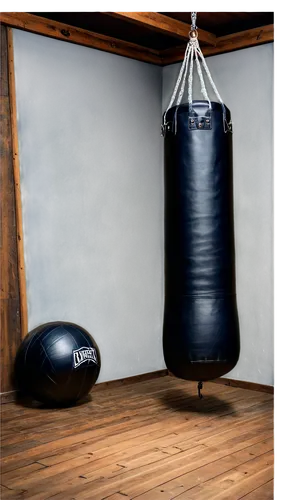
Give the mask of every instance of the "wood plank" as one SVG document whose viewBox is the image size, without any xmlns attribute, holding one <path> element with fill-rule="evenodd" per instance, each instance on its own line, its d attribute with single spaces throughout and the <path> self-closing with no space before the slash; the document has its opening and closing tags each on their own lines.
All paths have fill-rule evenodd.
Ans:
<svg viewBox="0 0 286 500">
<path fill-rule="evenodd" d="M 127 496 L 119 492 L 117 493 L 115 493 L 115 494 L 108 497 L 108 500 L 129 500 Z"/>
<path fill-rule="evenodd" d="M 203 450 L 199 449 L 195 453 L 191 458 L 191 460 L 187 459 L 187 452 L 183 452 L 175 456 L 172 464 L 168 458 L 160 462 L 157 468 L 147 471 L 147 467 L 143 468 L 136 474 L 125 474 L 121 479 L 121 491 L 132 497 L 142 494 L 157 485 L 161 485 L 168 481 L 184 474 L 200 468 L 211 462 L 214 462 L 230 454 L 244 449 L 254 444 L 261 442 L 261 436 L 259 437 L 256 432 L 252 435 L 233 444 L 234 438 L 221 443 L 220 447 L 212 449 L 205 446 Z M 112 483 L 110 480 L 108 485 L 104 486 L 106 492 L 112 488 Z M 271 432 L 264 433 L 265 440 L 270 436 Z M 84 498 L 91 498 L 87 493 Z"/>
<path fill-rule="evenodd" d="M 190 495 L 192 489 L 199 484 L 203 484 L 207 481 L 216 477 L 233 469 L 239 465 L 243 464 L 247 467 L 248 462 L 254 458 L 259 456 L 273 449 L 273 440 L 272 438 L 226 456 L 216 461 L 210 463 L 193 471 L 180 476 L 161 485 L 143 494 L 138 496 L 138 500 L 152 500 L 157 497 L 161 500 L 168 500 L 186 492 Z"/>
<path fill-rule="evenodd" d="M 274 42 L 274 26 L 272 23 L 271 25 L 263 26 L 259 28 L 248 30 L 225 36 L 217 37 L 216 47 L 206 46 L 201 45 L 201 49 L 205 57 L 211 56 L 260 45 L 265 43 Z M 162 64 L 165 65 L 176 63 L 183 60 L 186 47 L 186 45 L 181 45 L 177 47 L 161 51 Z"/>
<path fill-rule="evenodd" d="M 1 475 L 1 481 L 3 485 L 8 481 L 11 482 L 16 479 L 23 478 L 27 476 L 27 475 L 39 470 L 42 469 L 46 468 L 44 465 L 38 462 L 34 462 L 26 466 L 22 467 L 14 470 L 9 473 L 10 474 L 5 476 Z"/>
<path fill-rule="evenodd" d="M 175 454 L 188 449 L 198 441 L 205 443 L 208 438 L 220 437 L 220 441 L 227 437 L 227 432 L 225 429 L 227 422 L 221 419 L 218 423 L 217 418 L 212 427 L 208 422 L 199 426 L 197 425 L 194 430 L 193 425 L 188 425 L 191 430 L 183 431 L 183 425 L 179 434 L 172 434 L 149 442 L 145 440 L 138 440 L 138 446 L 134 447 L 135 442 L 132 439 L 132 446 L 128 448 L 122 453 L 122 446 L 109 448 L 106 455 L 104 448 L 97 448 L 94 443 L 85 449 L 81 448 L 80 453 L 84 452 L 88 455 L 80 457 L 78 451 L 73 457 L 65 455 L 61 461 L 55 460 L 51 457 L 52 460 L 46 459 L 38 459 L 41 463 L 49 467 L 32 478 L 22 479 L 19 484 L 13 482 L 13 487 L 21 485 L 26 487 L 38 481 L 44 486 L 43 480 L 57 474 L 58 479 L 67 479 L 71 468 L 75 478 L 80 476 L 80 466 L 84 471 L 85 478 L 90 480 L 95 479 L 94 474 L 94 465 L 90 464 L 96 460 L 96 469 L 101 469 L 100 475 L 104 474 L 101 467 L 112 466 L 114 470 L 112 476 L 117 475 L 116 466 L 118 464 L 126 470 L 138 467 L 138 463 L 146 464 L 146 453 L 154 457 L 154 461 L 169 454 Z M 231 425 L 231 432 L 243 422 L 249 425 L 248 429 L 258 427 L 265 420 L 266 412 L 260 417 L 261 409 L 257 413 L 249 412 L 244 414 Z M 2 474 L 2 481 L 4 485 L 11 478 L 10 473 Z M 179 429 L 174 426 L 174 431 Z"/>
<path fill-rule="evenodd" d="M 155 427 L 147 423 L 144 429 L 150 432 L 135 432 L 136 438 L 126 430 L 122 435 L 120 439 L 110 438 L 106 435 L 105 439 L 91 439 L 88 443 L 85 441 L 81 443 L 79 455 L 77 444 L 62 448 L 53 453 L 48 452 L 37 457 L 44 465 L 56 465 L 65 461 L 74 459 L 78 460 L 80 455 L 82 457 L 77 463 L 77 465 L 83 464 L 111 454 L 114 454 L 123 449 L 133 448 L 136 445 L 140 445 L 143 439 L 145 445 L 145 440 L 149 442 L 159 439 L 164 435 L 164 441 L 167 446 L 172 446 L 180 444 L 182 438 L 189 439 L 193 434 L 197 435 L 198 429 L 203 431 L 205 422 L 209 419 L 201 417 L 196 420 L 195 429 L 191 426 L 190 432 L 190 421 L 172 419 L 170 427 L 165 427 L 162 432 L 161 426 Z"/>
<path fill-rule="evenodd" d="M 66 462 L 61 465 L 61 470 L 55 467 L 38 474 L 37 473 L 38 479 L 44 479 L 44 477 L 51 477 L 54 473 L 56 478 L 63 484 L 65 484 L 67 480 L 70 485 L 72 480 L 74 484 L 83 482 L 80 476 L 84 473 L 85 483 L 89 481 L 97 479 L 98 477 L 102 477 L 103 472 L 102 466 L 109 466 L 113 463 L 111 467 L 107 467 L 106 471 L 109 479 L 111 478 L 110 473 L 113 476 L 120 474 L 121 471 L 115 465 L 119 463 L 126 470 L 130 469 L 130 464 L 136 465 L 136 460 L 138 465 L 138 458 L 141 459 L 142 463 L 146 465 L 147 456 L 145 461 L 143 457 L 136 457 L 138 448 L 133 446 L 130 450 L 131 455 L 131 459 L 128 461 L 123 461 L 123 456 L 121 458 L 118 454 L 115 456 L 112 454 L 104 458 L 104 454 L 100 453 L 98 459 L 94 465 L 87 462 L 82 464 L 82 471 L 79 467 L 79 461 L 76 465 L 76 460 L 72 460 L 69 465 Z M 26 487 L 27 489 L 28 484 L 32 484 L 35 480 L 35 474 L 34 478 L 30 478 L 23 482 L 23 478 L 20 478 L 18 484 Z M 180 453 L 179 449 L 174 448 L 170 452 L 170 446 L 166 453 L 166 447 L 161 450 L 167 454 L 165 456 L 169 454 Z M 62 470 L 66 470 L 66 474 L 59 474 Z M 195 444 L 190 444 L 189 448 L 193 448 Z M 74 479 L 71 479 L 71 470 L 73 471 L 72 478 Z M 12 485 L 17 487 L 17 482 Z M 156 447 L 153 452 L 157 452 Z M 77 467 L 80 470 L 77 472 Z M 116 462 L 112 463 L 114 459 Z M 29 490 L 30 494 L 33 492 Z M 272 441 L 272 447 L 273 445 L 273 439 Z M 153 443 L 154 446 L 157 443 Z M 132 458 L 133 454 L 135 457 Z M 56 490 L 58 487 L 57 483 Z M 178 436 L 176 438 L 178 441 Z M 163 441 L 165 444 L 165 439 Z M 39 484 L 41 484 L 40 480 Z"/>
<path fill-rule="evenodd" d="M 136 497 L 153 488 L 157 485 L 163 484 L 167 481 L 174 478 L 203 466 L 212 461 L 215 461 L 229 454 L 230 448 L 232 441 L 223 443 L 219 449 L 212 451 L 201 445 L 196 446 L 177 454 L 165 458 L 158 462 L 144 465 L 138 469 L 131 470 L 121 474 L 114 478 L 104 477 L 98 474 L 95 480 L 89 481 L 84 481 L 84 489 L 82 483 L 77 486 L 69 488 L 69 494 L 76 497 L 79 493 L 81 499 L 99 500 L 119 491 L 132 498 Z M 261 441 L 261 437 L 257 433 L 243 441 L 238 442 L 232 447 L 232 452 L 238 451 Z M 64 500 L 66 493 L 65 485 L 70 482 L 56 486 L 63 491 L 53 495 L 53 500 Z M 35 500 L 43 499 L 44 490 L 39 494 L 39 489 L 31 490 L 29 498 Z M 264 433 L 265 439 L 269 438 L 271 433 Z"/>
<path fill-rule="evenodd" d="M 5 12 L 0 12 L 0 22 L 9 26 L 42 35 L 73 43 L 127 57 L 150 63 L 161 65 L 161 57 L 159 51 L 143 47 L 139 45 L 89 31 L 62 23 L 37 16 L 28 13 L 18 12 L 9 13 Z"/>
<path fill-rule="evenodd" d="M 42 434 L 52 439 L 47 432 L 51 423 L 57 431 L 57 436 L 64 436 L 73 432 L 73 426 L 77 425 L 78 432 L 93 428 L 104 427 L 133 419 L 141 421 L 150 422 L 154 415 L 158 418 L 157 412 L 163 405 L 169 404 L 158 420 L 164 419 L 168 414 L 172 415 L 175 411 L 178 417 L 177 408 L 181 411 L 197 411 L 210 412 L 215 418 L 219 415 L 230 414 L 243 408 L 266 403 L 272 400 L 271 396 L 262 394 L 253 395 L 251 391 L 244 392 L 243 400 L 241 396 L 243 392 L 239 389 L 228 389 L 227 394 L 222 386 L 209 385 L 216 389 L 208 389 L 205 400 L 198 403 L 198 399 L 183 393 L 178 397 L 170 389 L 170 397 L 166 391 L 160 392 L 150 388 L 153 398 L 149 404 L 141 405 L 140 401 L 129 395 L 123 407 L 119 406 L 117 398 L 111 394 L 108 402 L 102 398 L 102 392 L 99 405 L 97 400 L 92 400 L 89 405 L 72 408 L 68 410 L 46 410 L 45 421 L 38 425 L 36 408 L 26 409 L 25 423 L 20 419 L 22 407 L 13 415 L 11 411 L 2 412 L 2 420 L 5 425 L 5 433 L 12 435 L 23 432 L 27 433 L 31 429 L 33 436 L 36 432 L 40 439 Z M 91 407 L 96 413 L 100 408 L 101 418 L 98 424 L 96 420 L 91 427 L 87 413 L 81 425 L 78 419 L 78 415 L 82 415 Z M 130 404 L 131 399 L 135 399 L 135 406 Z M 116 406 L 110 407 L 110 401 Z M 141 410 L 144 410 L 143 416 Z"/>
<path fill-rule="evenodd" d="M 229 500 L 230 497 L 233 500 L 238 500 L 254 489 L 260 487 L 273 478 L 273 459 L 274 461 L 273 451 L 270 451 L 248 462 L 247 467 L 243 464 L 231 471 L 218 476 L 202 484 L 197 486 L 177 497 L 178 500 L 185 500 L 189 499 L 191 494 L 192 500 L 209 500 L 210 497 L 213 500 Z"/>
<path fill-rule="evenodd" d="M 105 411 L 110 422 L 118 413 L 121 417 L 132 415 L 133 409 L 138 410 L 143 405 L 146 411 L 151 404 L 153 409 L 155 408 L 154 403 L 154 398 L 161 397 L 171 389 L 171 384 L 154 381 L 142 382 L 137 382 L 137 391 L 131 386 L 112 388 L 114 389 L 96 392 L 96 385 L 92 392 L 92 399 L 90 403 L 96 408 L 101 408 L 102 416 Z M 21 416 L 23 406 L 20 403 L 16 405 L 7 405 L 1 410 L 2 421 L 6 423 L 6 430 L 10 427 L 14 431 L 16 430 L 27 429 L 31 426 L 34 432 L 34 426 L 37 421 L 37 410 L 42 404 L 33 403 L 28 410 L 26 407 L 26 418 L 24 422 L 18 418 Z M 46 409 L 46 418 L 43 425 L 47 426 L 51 420 L 55 428 L 57 419 L 63 426 L 68 422 L 68 418 L 73 419 L 79 412 L 88 411 L 90 406 L 80 404 L 68 409 Z M 224 391 L 220 387 L 219 390 L 212 390 L 216 394 L 220 394 Z M 141 403 L 143 394 L 149 396 Z M 115 404 L 117 405 L 111 414 L 110 410 Z M 228 394 L 237 394 L 237 391 L 233 390 Z M 159 398 L 157 405 L 161 404 Z M 187 392 L 184 397 L 189 397 Z M 174 398 L 174 394 L 170 397 Z"/>
<path fill-rule="evenodd" d="M 188 382 L 169 377 L 162 377 L 98 391 L 96 398 L 84 405 L 60 411 L 48 409 L 18 407 L 14 404 L 5 405 L 4 434 L 4 455 L 2 459 L 2 485 L 4 489 L 4 498 L 28 498 L 32 500 L 44 500 L 48 497 L 58 500 L 73 498 L 101 500 L 107 496 L 117 500 L 118 495 L 127 498 L 141 497 L 145 500 L 157 498 L 172 498 L 173 491 L 178 495 L 192 490 L 210 480 L 237 472 L 238 466 L 244 464 L 252 479 L 244 483 L 244 493 L 261 486 L 261 475 L 257 475 L 257 468 L 248 465 L 253 459 L 263 455 L 273 449 L 273 395 L 210 383 L 206 384 L 204 401 L 193 395 Z M 20 415 L 22 431 L 13 434 L 8 417 L 9 409 L 14 410 L 15 426 Z M 41 444 L 38 438 L 51 435 L 51 442 Z M 261 461 L 261 469 L 270 475 L 272 465 L 266 470 Z M 215 488 L 221 493 L 221 484 L 218 479 Z M 227 478 L 229 488 L 236 485 Z M 62 433 L 68 430 L 70 434 L 64 438 Z M 127 412 L 131 418 L 124 420 Z"/>
<path fill-rule="evenodd" d="M 214 48 L 206 48 L 206 53 L 209 55 L 228 52 L 231 51 L 250 47 L 274 41 L 274 24 L 269 24 L 271 25 L 261 26 L 261 27 L 243 31 L 229 35 L 219 37 L 217 40 L 217 45 L 214 50 L 216 52 L 212 52 Z M 218 53 L 217 48 L 219 51 Z"/>
<path fill-rule="evenodd" d="M 1 76 L 1 102 L 0 115 L 1 119 L 0 123 L 1 129 L 0 141 L 1 169 L 1 238 L 0 242 L 1 260 L 1 299 L 15 298 L 17 289 L 13 277 L 17 268 L 16 262 L 15 241 L 12 241 L 12 255 L 10 255 L 8 244 L 12 226 L 14 222 L 13 185 L 13 178 L 11 178 L 11 149 L 11 133 L 10 112 L 8 90 L 8 65 L 7 32 L 6 28 L 1 26 L 1 71 L 3 72 Z"/>
<path fill-rule="evenodd" d="M 160 51 L 92 32 L 30 14 L 26 13 L 11 13 L 1 12 L 0 20 L 3 24 L 35 33 L 105 51 L 159 65 L 166 65 L 181 61 L 184 55 L 186 45 Z M 205 56 L 214 55 L 274 41 L 274 29 L 273 24 L 221 37 L 216 37 L 211 33 L 199 29 L 199 39 L 203 42 L 202 49 Z M 157 13 L 113 13 L 107 13 L 117 17 L 121 16 L 133 22 L 139 22 L 160 31 L 170 35 L 187 39 L 189 28 L 187 24 Z M 174 22 L 178 28 L 174 27 Z"/>
<path fill-rule="evenodd" d="M 153 402 L 154 395 L 158 398 L 158 403 L 163 398 L 166 404 L 170 398 L 174 404 L 177 399 L 187 399 L 191 404 L 198 405 L 198 399 L 195 387 L 190 383 L 167 377 L 138 382 L 138 384 L 122 386 L 108 387 L 102 392 L 96 384 L 91 392 L 91 396 L 94 400 L 97 413 L 100 409 L 100 414 L 114 410 L 114 404 L 122 410 L 128 410 L 133 404 L 139 410 L 137 405 L 141 400 L 142 396 L 145 396 L 145 401 Z M 19 431 L 19 417 L 25 416 L 25 428 L 29 427 L 29 421 L 37 418 L 41 420 L 40 413 L 38 413 L 36 418 L 29 409 L 41 406 L 35 402 L 31 407 L 30 401 L 27 406 L 8 404 L 1 408 L 2 421 L 4 422 L 8 418 L 8 426 L 14 427 L 15 423 Z M 64 419 L 65 416 L 75 416 L 80 412 L 84 411 L 82 405 L 78 404 L 71 409 L 46 413 L 46 422 L 53 420 L 54 425 L 57 418 Z M 205 396 L 210 395 L 211 399 L 216 398 L 225 393 L 225 387 L 208 383 L 204 386 L 204 392 Z M 235 394 L 244 398 L 244 391 L 238 388 L 227 391 L 227 394 Z M 200 405 L 208 404 L 209 398 Z"/>
<path fill-rule="evenodd" d="M 1 369 L 0 378 L 1 384 L 0 393 L 10 393 L 13 389 L 13 369 L 15 356 L 21 340 L 20 307 L 17 248 L 17 242 L 13 169 L 12 152 L 12 141 L 8 73 L 8 53 L 7 30 L 6 26 L 0 26 L 1 43 L 0 50 L 1 67 L 0 94 L 0 155 L 1 159 L 0 180 L 0 200 L 1 205 L 0 216 L 0 252 L 1 288 L 0 292 L 1 340 Z"/>
<path fill-rule="evenodd" d="M 67 417 L 71 418 L 79 412 L 89 411 L 90 407 L 100 408 L 102 412 L 107 412 L 109 418 L 118 413 L 122 416 L 122 410 L 128 414 L 132 409 L 146 408 L 151 405 L 154 410 L 156 406 L 161 407 L 162 403 L 173 406 L 179 405 L 181 409 L 184 400 L 195 406 L 199 404 L 198 408 L 203 408 L 211 402 L 214 403 L 222 396 L 226 395 L 227 399 L 232 395 L 239 395 L 242 397 L 248 397 L 253 394 L 251 390 L 242 392 L 240 389 L 215 385 L 210 382 L 204 385 L 204 400 L 199 401 L 196 393 L 186 382 L 167 377 L 162 379 L 156 379 L 145 382 L 139 382 L 135 385 L 125 386 L 113 388 L 107 388 L 103 391 L 96 392 L 96 385 L 91 392 L 91 399 L 90 404 L 80 404 L 68 409 L 63 409 L 59 410 L 46 408 L 45 413 L 46 417 L 45 421 L 42 425 L 48 423 L 50 415 L 56 426 L 56 419 L 62 420 L 60 415 L 64 414 L 65 422 Z M 29 426 L 30 418 L 36 417 L 38 408 L 42 407 L 40 403 L 23 400 L 23 403 L 11 404 L 7 404 L 1 408 L 2 419 L 6 425 L 5 429 L 10 427 L 14 430 L 16 425 L 17 430 L 20 430 L 21 426 L 26 430 Z M 26 417 L 25 422 L 18 420 L 22 413 L 23 406 L 25 407 Z M 267 395 L 257 395 L 260 401 L 265 401 L 271 399 Z M 114 413 L 108 413 L 112 408 Z"/>
<path fill-rule="evenodd" d="M 190 20 L 190 24 L 185 23 L 164 15 L 160 14 L 157 12 L 106 12 L 111 16 L 143 26 L 172 37 L 188 40 L 191 26 L 191 17 Z M 216 46 L 216 36 L 212 33 L 198 28 L 198 35 L 200 40 L 213 46 Z"/>
<path fill-rule="evenodd" d="M 274 496 L 274 481 L 272 478 L 271 480 L 262 485 L 257 488 L 256 488 L 244 496 L 243 497 L 244 500 L 273 500 Z"/>
<path fill-rule="evenodd" d="M 96 444 L 97 449 L 105 448 L 118 443 L 122 444 L 124 440 L 128 441 L 139 436 L 149 435 L 155 433 L 161 429 L 161 424 L 156 416 L 150 419 L 143 416 L 139 419 L 106 427 L 104 426 L 98 428 L 85 424 L 85 429 L 81 429 L 78 425 L 76 434 L 73 426 L 66 437 L 61 431 L 56 437 L 44 431 L 45 439 L 42 445 L 40 440 L 37 447 L 36 442 L 37 437 L 34 432 L 29 439 L 15 446 L 13 444 L 7 447 L 2 446 L 1 452 L 2 456 L 2 473 L 15 467 L 15 461 L 19 467 L 30 463 L 31 459 L 36 460 L 40 460 L 43 464 L 43 457 L 58 453 L 66 448 L 80 448 L 83 454 L 86 450 L 90 450 L 89 446 Z M 182 430 L 190 425 L 189 419 L 182 415 L 178 415 L 178 410 L 174 409 L 171 415 L 165 409 L 165 414 L 168 420 L 164 425 L 164 431 L 167 433 L 175 427 Z M 251 406 L 251 399 L 247 402 L 236 403 L 236 409 Z M 212 400 L 208 406 L 205 402 L 205 412 L 209 406 L 209 411 L 224 403 L 219 401 L 215 407 Z M 196 420 L 198 421 L 207 417 L 199 415 Z M 191 428 L 194 426 L 195 415 L 191 422 Z M 27 450 L 23 459 L 23 452 Z M 35 429 L 37 425 L 35 421 Z M 85 430 L 87 426 L 89 430 Z M 51 427 L 54 430 L 53 424 Z"/>
<path fill-rule="evenodd" d="M 164 395 L 163 399 L 164 405 L 171 403 L 170 408 L 166 408 L 160 419 L 164 419 L 169 413 L 178 415 L 177 411 L 178 407 L 181 411 L 200 411 L 214 413 L 215 416 L 231 413 L 243 408 L 267 402 L 272 400 L 271 396 L 262 394 L 255 394 L 254 398 L 252 391 L 245 391 L 243 399 L 241 401 L 242 393 L 241 389 L 228 389 L 226 395 L 224 388 L 210 384 L 213 388 L 209 389 L 210 392 L 206 392 L 206 397 L 204 401 L 201 401 L 184 393 L 178 397 L 171 391 L 170 397 L 173 398 L 170 402 L 166 395 L 156 391 L 153 395 L 153 403 L 149 410 L 146 414 L 146 404 L 141 404 L 135 400 L 136 406 L 130 405 L 131 398 L 130 394 L 123 408 L 112 409 L 112 414 L 105 417 L 106 411 L 109 412 L 111 408 L 101 396 L 100 406 L 95 401 L 91 401 L 91 405 L 95 411 L 99 408 L 103 418 L 101 426 L 118 423 L 118 418 L 113 418 L 118 414 L 124 422 L 126 416 L 134 418 L 138 416 L 142 420 L 149 421 L 149 415 L 151 416 L 159 410 L 162 406 L 162 395 Z M 12 433 L 31 430 L 35 436 L 35 432 L 45 433 L 51 423 L 53 424 L 53 429 L 57 428 L 56 421 L 61 424 L 57 434 L 58 436 L 61 434 L 62 420 L 73 427 L 76 423 L 78 432 L 85 428 L 90 429 L 90 424 L 83 423 L 83 428 L 79 426 L 78 417 L 79 412 L 82 414 L 90 406 L 86 405 L 83 407 L 75 407 L 68 410 L 47 410 L 45 420 L 39 428 L 36 408 L 32 409 L 26 410 L 26 415 L 25 422 L 18 421 L 21 411 L 21 407 L 15 415 L 15 417 L 9 416 L 9 411 L 6 412 L 8 419 L 6 420 L 2 413 L 2 421 L 6 424 L 5 429 L 9 429 Z M 110 400 L 118 406 L 115 395 L 111 395 Z M 219 396 L 223 395 L 223 399 L 213 396 L 212 393 Z M 144 410 L 143 417 L 140 412 L 140 408 Z M 92 427 L 97 428 L 97 425 L 95 421 Z M 125 408 L 129 403 L 129 409 Z M 183 415 L 184 419 L 189 420 Z M 66 419 L 70 418 L 70 422 Z"/>
<path fill-rule="evenodd" d="M 11 499 L 14 500 L 16 499 L 15 493 L 16 494 L 15 490 L 11 489 L 8 488 L 1 485 L 0 484 L 1 490 L 1 500 Z M 24 492 L 24 490 L 20 490 L 17 494 L 19 493 L 20 494 Z"/>
<path fill-rule="evenodd" d="M 175 445 L 184 435 L 183 431 L 188 429 L 188 426 L 193 429 L 192 423 L 185 422 L 180 424 L 175 425 L 169 430 L 160 428 L 147 434 L 141 432 L 136 439 L 132 433 L 124 434 L 120 439 L 116 439 L 111 443 L 106 439 L 100 443 L 96 440 L 88 446 L 86 441 L 80 442 L 76 445 L 72 446 L 71 450 L 66 449 L 64 454 L 61 453 L 61 448 L 52 447 L 51 453 L 47 451 L 48 458 L 42 458 L 40 453 L 29 457 L 29 453 L 19 453 L 13 456 L 8 457 L 8 461 L 3 459 L 2 473 L 9 471 L 21 466 L 27 465 L 35 460 L 39 461 L 45 465 L 53 465 L 62 464 L 59 470 L 54 469 L 50 472 L 53 474 L 53 470 L 57 470 L 58 473 L 67 469 L 83 465 L 85 472 L 88 472 L 88 468 L 92 462 L 103 459 L 105 457 L 112 456 L 125 450 L 131 449 L 131 453 L 144 443 L 144 449 L 149 449 L 160 444 L 159 439 L 164 437 L 164 445 Z M 181 434 L 178 439 L 178 432 Z M 91 465 L 92 471 L 94 466 Z M 122 456 L 117 458 L 123 458 Z"/>
<path fill-rule="evenodd" d="M 26 283 L 25 271 L 24 252 L 24 238 L 23 233 L 22 210 L 20 179 L 19 151 L 18 142 L 17 116 L 16 101 L 16 90 L 15 85 L 14 62 L 13 35 L 11 27 L 7 29 L 8 50 L 8 68 L 9 90 L 9 98 L 11 117 L 12 151 L 12 157 L 14 181 L 15 199 L 16 231 L 17 229 L 17 250 L 18 272 L 19 285 L 20 303 L 20 312 L 21 338 L 24 339 L 28 332 L 28 313 L 27 306 Z"/>
</svg>

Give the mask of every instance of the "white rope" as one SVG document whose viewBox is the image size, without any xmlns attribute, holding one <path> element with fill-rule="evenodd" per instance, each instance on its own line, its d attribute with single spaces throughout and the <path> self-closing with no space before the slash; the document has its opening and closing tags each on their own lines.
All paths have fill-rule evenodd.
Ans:
<svg viewBox="0 0 286 500">
<path fill-rule="evenodd" d="M 199 46 L 198 47 L 198 52 L 201 58 L 203 66 L 209 79 L 211 85 L 217 97 L 221 103 L 222 104 L 224 104 L 222 99 L 212 78 L 211 74 L 207 65 L 205 59 Z"/>
<path fill-rule="evenodd" d="M 163 116 L 163 130 L 166 125 L 166 117 L 167 113 L 174 103 L 177 95 L 176 107 L 179 107 L 181 103 L 185 88 L 186 80 L 188 74 L 188 93 L 189 115 L 192 111 L 193 95 L 193 76 L 194 58 L 195 60 L 198 74 L 201 86 L 201 92 L 205 100 L 208 101 L 209 109 L 211 109 L 211 102 L 209 98 L 205 83 L 202 69 L 199 58 L 200 58 L 204 69 L 213 90 L 215 94 L 222 106 L 223 110 L 223 120 L 225 133 L 226 132 L 231 130 L 230 124 L 227 123 L 225 106 L 214 82 L 196 37 L 194 39 L 191 36 L 186 48 L 182 65 L 176 82 L 175 87 L 168 106 Z M 189 69 L 189 76 L 188 73 L 188 67 Z"/>
<path fill-rule="evenodd" d="M 200 80 L 201 86 L 201 91 L 205 99 L 206 100 L 207 100 L 209 104 L 209 108 L 211 108 L 211 105 L 210 100 L 208 96 L 203 76 L 202 71 L 198 57 L 198 42 L 195 46 L 195 55 L 197 68 L 198 74 Z"/>
<path fill-rule="evenodd" d="M 187 54 L 186 55 L 186 59 L 185 70 L 182 82 L 180 91 L 178 97 L 177 102 L 177 106 L 181 105 L 180 104 L 184 93 L 186 80 L 188 70 L 190 54 L 191 52 L 191 46 L 189 46 L 189 49 Z"/>
<path fill-rule="evenodd" d="M 190 50 L 190 44 L 188 43 L 186 48 L 183 62 L 177 79 L 173 93 L 168 106 L 164 114 L 164 126 L 166 123 L 166 115 L 168 111 L 172 106 L 175 100 L 177 93 L 179 87 L 181 82 L 185 67 L 186 63 L 186 60 Z"/>
<path fill-rule="evenodd" d="M 191 55 L 190 70 L 188 80 L 188 96 L 189 110 L 189 114 L 191 113 L 192 109 L 192 95 L 193 77 L 193 66 L 194 50 L 194 46 L 192 43 L 191 50 Z"/>
</svg>

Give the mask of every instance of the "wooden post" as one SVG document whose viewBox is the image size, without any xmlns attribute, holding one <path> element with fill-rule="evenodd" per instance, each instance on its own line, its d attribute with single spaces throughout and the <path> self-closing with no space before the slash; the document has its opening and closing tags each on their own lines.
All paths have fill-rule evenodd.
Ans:
<svg viewBox="0 0 286 500">
<path fill-rule="evenodd" d="M 13 390 L 13 382 L 12 378 L 14 361 L 17 349 L 21 341 L 20 297 L 19 288 L 17 249 L 16 217 L 12 149 L 11 114 L 9 93 L 7 27 L 0 24 L 0 59 L 1 63 L 0 72 L 0 187 L 0 279 L 1 286 L 0 295 L 1 327 L 1 354 L 0 358 L 1 374 L 0 380 L 1 382 L 0 393 L 8 393 Z"/>
<path fill-rule="evenodd" d="M 18 143 L 17 120 L 16 97 L 14 63 L 13 34 L 12 29 L 8 28 L 7 32 L 8 48 L 8 71 L 9 93 L 11 120 L 12 146 L 12 156 L 15 194 L 15 210 L 16 220 L 17 242 L 18 271 L 19 281 L 20 303 L 21 333 L 22 340 L 26 336 L 28 329 L 27 299 L 26 292 L 26 281 L 25 274 L 24 251 L 23 229 L 22 216 L 22 208 L 20 184 L 19 150 Z"/>
</svg>

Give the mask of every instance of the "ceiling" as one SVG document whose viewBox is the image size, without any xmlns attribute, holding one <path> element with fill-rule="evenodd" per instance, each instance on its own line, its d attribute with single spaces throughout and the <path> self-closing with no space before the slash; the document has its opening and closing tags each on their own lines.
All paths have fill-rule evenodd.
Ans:
<svg viewBox="0 0 286 500">
<path fill-rule="evenodd" d="M 209 12 L 199 12 L 197 15 L 197 23 L 198 27 L 214 34 L 217 36 L 222 36 L 235 33 L 242 31 L 259 27 L 270 24 L 273 24 L 274 20 L 273 12 Z M 181 21 L 190 24 L 191 20 L 191 13 L 187 12 L 162 12 L 164 15 Z"/>
<path fill-rule="evenodd" d="M 110 36 L 122 40 L 160 51 L 173 48 L 183 44 L 182 38 L 173 34 L 171 35 L 159 32 L 154 28 L 145 26 L 141 24 L 136 24 L 125 19 L 114 17 L 113 13 L 101 12 L 33 12 L 32 14 L 100 34 Z M 223 36 L 267 25 L 273 24 L 273 12 L 199 12 L 197 15 L 197 27 L 212 33 L 217 36 Z M 191 12 L 163 12 L 159 14 L 162 14 L 170 18 L 178 20 L 190 25 L 191 19 Z"/>
</svg>

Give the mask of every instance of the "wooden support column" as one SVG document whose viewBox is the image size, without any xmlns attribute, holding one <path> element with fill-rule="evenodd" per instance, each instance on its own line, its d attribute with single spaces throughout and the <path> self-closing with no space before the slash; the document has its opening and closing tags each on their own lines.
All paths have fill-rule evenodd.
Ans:
<svg viewBox="0 0 286 500">
<path fill-rule="evenodd" d="M 22 338 L 27 331 L 27 312 L 25 298 L 25 282 L 24 286 L 24 301 L 21 308 L 20 282 L 18 266 L 20 262 L 18 258 L 19 245 L 22 232 L 22 226 L 17 228 L 19 224 L 19 211 L 21 211 L 19 195 L 15 191 L 14 173 L 15 169 L 15 160 L 13 160 L 13 146 L 16 154 L 15 148 L 17 141 L 15 128 L 16 124 L 16 115 L 11 119 L 12 114 L 11 101 L 11 87 L 9 83 L 9 73 L 11 69 L 9 62 L 9 46 L 8 38 L 12 39 L 6 26 L 0 25 L 0 33 L 1 41 L 0 46 L 1 52 L 0 57 L 1 61 L 0 100 L 0 121 L 1 125 L 0 136 L 0 198 L 1 202 L 0 209 L 0 278 L 1 285 L 0 296 L 1 331 L 1 352 L 0 361 L 1 366 L 0 393 L 7 393 L 13 390 L 12 374 L 15 356 Z"/>
</svg>

